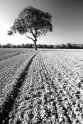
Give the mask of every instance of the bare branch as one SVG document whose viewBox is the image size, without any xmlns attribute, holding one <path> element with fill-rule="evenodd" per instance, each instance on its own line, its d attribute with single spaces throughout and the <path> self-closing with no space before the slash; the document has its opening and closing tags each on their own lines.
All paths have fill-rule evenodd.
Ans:
<svg viewBox="0 0 83 124">
<path fill-rule="evenodd" d="M 27 37 L 28 38 L 34 41 L 34 39 L 28 36 L 26 35 L 28 34 L 25 34 Z"/>
</svg>

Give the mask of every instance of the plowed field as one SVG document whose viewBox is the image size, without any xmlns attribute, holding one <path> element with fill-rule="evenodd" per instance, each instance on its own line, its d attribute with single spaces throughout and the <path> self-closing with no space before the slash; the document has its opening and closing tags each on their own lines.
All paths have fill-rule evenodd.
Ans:
<svg viewBox="0 0 83 124">
<path fill-rule="evenodd" d="M 52 50 L 38 51 L 36 52 L 29 50 L 22 51 L 17 51 L 17 55 L 16 51 L 12 52 L 11 56 L 7 58 L 0 61 L 0 89 L 1 87 L 0 94 L 0 124 L 83 124 L 83 51 L 81 50 Z M 0 54 L 2 56 L 6 54 Z"/>
</svg>

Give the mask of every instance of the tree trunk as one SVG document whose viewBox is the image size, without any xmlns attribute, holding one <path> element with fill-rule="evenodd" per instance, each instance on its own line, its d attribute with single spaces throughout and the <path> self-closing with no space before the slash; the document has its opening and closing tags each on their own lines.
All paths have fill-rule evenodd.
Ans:
<svg viewBox="0 0 83 124">
<path fill-rule="evenodd" d="M 36 51 L 37 49 L 37 45 L 36 44 L 37 40 L 38 39 L 34 40 L 34 47 Z"/>
</svg>

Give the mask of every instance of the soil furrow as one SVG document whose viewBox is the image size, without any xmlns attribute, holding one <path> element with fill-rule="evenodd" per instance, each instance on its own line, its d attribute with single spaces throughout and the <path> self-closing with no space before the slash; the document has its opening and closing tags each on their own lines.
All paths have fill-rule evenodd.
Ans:
<svg viewBox="0 0 83 124">
<path fill-rule="evenodd" d="M 29 61 L 22 73 L 21 72 L 19 79 L 18 77 L 17 81 L 13 87 L 11 93 L 7 95 L 7 97 L 4 102 L 2 106 L 0 108 L 0 123 L 3 124 L 7 124 L 9 120 L 9 114 L 12 109 L 16 99 L 19 93 L 19 91 L 21 87 L 22 86 L 27 74 L 29 67 L 37 53 L 29 60 Z"/>
<path fill-rule="evenodd" d="M 45 71 L 48 73 L 44 74 L 47 81 L 48 79 L 50 83 L 49 85 L 52 85 L 52 87 L 55 91 L 55 92 L 57 95 L 57 99 L 59 103 L 62 108 L 63 117 L 67 117 L 64 119 L 67 119 L 67 122 L 70 124 L 72 124 L 74 122 L 72 121 L 79 122 L 79 124 L 81 124 L 81 122 L 77 116 L 74 116 L 74 117 L 73 119 L 73 114 L 76 115 L 75 114 L 72 107 L 74 107 L 72 103 L 71 105 L 72 100 L 70 97 L 69 93 L 71 93 L 66 90 L 68 89 L 65 90 L 60 87 L 60 85 L 61 81 L 60 83 L 58 82 L 55 83 L 55 81 L 52 81 L 50 77 L 51 73 L 50 75 L 49 71 L 44 63 L 42 63 L 43 67 L 43 70 L 47 70 Z M 61 94 L 66 95 L 68 101 L 63 100 L 64 96 L 61 96 L 63 95 Z M 65 103 L 69 104 L 69 108 L 67 105 L 65 106 L 64 104 L 67 104 Z M 67 94 L 64 94 L 64 90 L 66 93 Z M 69 98 L 71 101 L 71 102 L 69 102 Z M 58 77 L 60 76 L 58 75 L 57 75 Z M 62 80 L 61 76 L 60 77 Z M 60 81 L 59 79 L 58 81 Z"/>
<path fill-rule="evenodd" d="M 6 57 L 6 55 L 4 58 L 0 58 L 0 61 L 3 61 L 7 59 L 11 58 L 20 54 L 22 54 L 22 52 L 18 52 L 20 53 L 14 53 L 16 54 L 12 55 Z"/>
<path fill-rule="evenodd" d="M 77 84 L 79 82 L 75 82 L 74 74 L 71 78 L 71 73 L 70 68 L 65 68 L 64 64 L 61 62 L 57 60 L 61 58 L 59 58 L 60 56 L 58 55 L 55 57 L 56 59 L 53 58 L 54 62 L 53 61 L 49 61 L 51 60 L 51 56 L 49 59 L 44 53 L 44 57 L 43 54 L 39 53 L 39 54 L 33 56 L 19 78 L 14 86 L 12 91 L 9 95 L 5 101 L 3 106 L 1 116 L 0 114 L 2 120 L 1 121 L 2 124 L 56 124 L 77 124 L 77 123 L 81 124 L 82 122 L 81 115 L 82 111 L 81 109 L 83 104 L 80 104 L 81 100 L 80 98 L 81 94 L 78 89 Z M 8 110 L 7 108 L 8 106 Z"/>
</svg>

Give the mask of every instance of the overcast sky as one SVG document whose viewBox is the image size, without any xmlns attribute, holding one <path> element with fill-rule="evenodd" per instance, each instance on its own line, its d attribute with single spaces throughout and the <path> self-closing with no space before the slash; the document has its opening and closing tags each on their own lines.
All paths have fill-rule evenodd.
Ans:
<svg viewBox="0 0 83 124">
<path fill-rule="evenodd" d="M 30 43 L 34 43 L 25 36 L 18 35 L 10 36 L 7 35 L 7 32 L 13 24 L 14 21 L 17 16 L 18 18 L 18 15 L 20 11 L 21 10 L 27 6 L 31 6 L 41 10 L 45 12 L 49 12 L 52 16 L 53 32 L 47 33 L 47 35 L 46 36 L 42 36 L 39 38 L 37 43 L 42 44 L 60 44 L 71 43 L 75 43 L 79 44 L 83 43 L 83 0 L 0 0 L 0 43 L 3 44 L 9 43 L 14 44 Z"/>
</svg>

